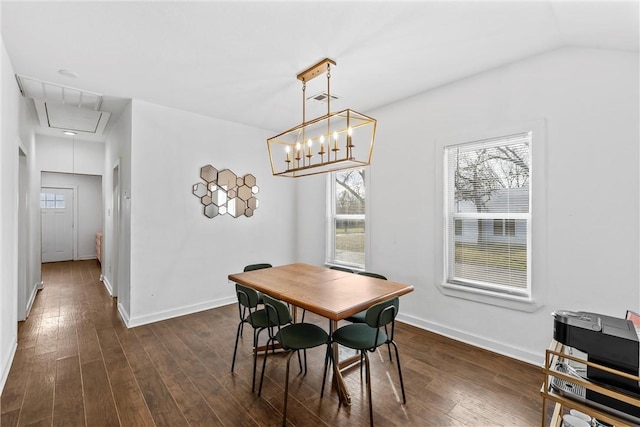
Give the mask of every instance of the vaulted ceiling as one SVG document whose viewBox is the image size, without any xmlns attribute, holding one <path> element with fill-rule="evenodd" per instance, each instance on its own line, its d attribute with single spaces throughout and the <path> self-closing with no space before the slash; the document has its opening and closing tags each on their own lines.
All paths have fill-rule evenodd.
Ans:
<svg viewBox="0 0 640 427">
<path fill-rule="evenodd" d="M 130 2 L 1 2 L 2 36 L 16 74 L 105 95 L 102 109 L 118 115 L 126 99 L 134 98 L 277 132 L 301 123 L 301 85 L 295 75 L 327 56 L 338 62 L 331 72 L 331 93 L 340 96 L 331 109 L 352 108 L 362 113 L 462 78 L 564 46 L 610 49 L 639 52 L 639 1 L 534 1 L 464 1 L 362 2 L 319 1 L 283 2 L 266 1 Z M 307 96 L 325 89 L 326 79 L 317 78 L 308 84 Z M 307 117 L 323 114 L 327 106 L 310 104 Z M 79 74 L 76 79 L 60 74 L 62 68 Z"/>
</svg>

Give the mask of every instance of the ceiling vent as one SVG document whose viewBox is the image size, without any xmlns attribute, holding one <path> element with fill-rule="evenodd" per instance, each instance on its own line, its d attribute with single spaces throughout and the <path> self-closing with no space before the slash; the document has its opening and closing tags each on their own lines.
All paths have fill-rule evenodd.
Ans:
<svg viewBox="0 0 640 427">
<path fill-rule="evenodd" d="M 337 95 L 333 94 L 329 95 L 326 91 L 324 91 L 314 95 L 313 95 L 307 98 L 308 101 L 320 102 L 321 103 L 327 103 L 330 95 L 331 101 L 331 102 L 335 101 L 339 99 Z"/>
<path fill-rule="evenodd" d="M 111 113 L 99 110 L 102 104 L 102 94 L 95 93 L 46 82 L 23 76 L 15 75 L 21 92 L 24 97 L 33 99 L 40 125 L 47 128 L 94 134 L 101 134 L 106 126 Z"/>
</svg>

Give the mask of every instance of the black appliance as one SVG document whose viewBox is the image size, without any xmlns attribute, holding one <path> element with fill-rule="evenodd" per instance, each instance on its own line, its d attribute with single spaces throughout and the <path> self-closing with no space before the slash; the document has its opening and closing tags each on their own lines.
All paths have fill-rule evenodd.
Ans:
<svg viewBox="0 0 640 427">
<path fill-rule="evenodd" d="M 554 321 L 554 339 L 566 346 L 574 348 L 587 354 L 588 361 L 637 376 L 639 375 L 640 355 L 640 346 L 637 332 L 631 321 L 595 313 L 578 311 L 578 312 L 560 310 L 553 313 Z M 636 397 L 640 397 L 640 386 L 638 382 L 609 373 L 587 365 L 586 374 L 587 379 L 593 382 L 626 394 Z M 587 389 L 584 398 L 587 403 L 592 402 L 599 406 L 603 406 L 634 417 L 636 423 L 640 418 L 640 408 Z"/>
</svg>

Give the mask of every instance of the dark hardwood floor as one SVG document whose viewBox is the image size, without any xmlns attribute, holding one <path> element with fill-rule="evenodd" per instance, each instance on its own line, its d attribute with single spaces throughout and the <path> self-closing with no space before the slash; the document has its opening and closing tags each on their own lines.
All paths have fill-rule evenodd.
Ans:
<svg viewBox="0 0 640 427">
<path fill-rule="evenodd" d="M 240 344 L 235 373 L 229 372 L 238 317 L 236 305 L 232 305 L 127 330 L 117 314 L 116 300 L 110 298 L 99 278 L 99 269 L 95 261 L 43 264 L 44 289 L 39 292 L 29 318 L 19 325 L 18 349 L 2 394 L 0 407 L 2 427 L 19 426 L 98 426 L 106 425 L 139 426 L 233 426 L 278 425 L 281 420 L 285 358 L 281 355 L 269 358 L 262 398 L 251 392 L 251 334 L 248 328 Z M 377 426 L 409 425 L 422 426 L 466 425 L 485 426 L 531 426 L 540 424 L 541 402 L 539 391 L 543 378 L 539 367 L 529 365 L 403 324 L 398 324 L 397 335 L 408 403 L 402 406 L 395 362 L 390 363 L 384 346 L 371 356 L 374 420 Z M 350 407 L 340 406 L 335 387 L 320 400 L 319 394 L 322 378 L 323 349 L 308 351 L 309 368 L 306 376 L 300 374 L 293 360 L 288 415 L 290 425 L 307 426 L 368 426 L 366 387 L 357 368 L 345 376 L 354 401 Z M 307 312 L 307 320 L 326 327 L 326 320 Z"/>
</svg>

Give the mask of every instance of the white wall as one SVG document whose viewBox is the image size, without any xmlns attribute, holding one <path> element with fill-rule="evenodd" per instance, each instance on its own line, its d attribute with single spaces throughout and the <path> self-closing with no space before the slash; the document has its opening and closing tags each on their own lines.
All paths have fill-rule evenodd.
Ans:
<svg viewBox="0 0 640 427">
<path fill-rule="evenodd" d="M 77 221 L 75 225 L 78 231 L 77 250 L 77 257 L 73 259 L 83 260 L 96 258 L 95 244 L 96 240 L 96 233 L 102 231 L 103 224 L 102 211 L 102 201 L 103 197 L 102 188 L 102 177 L 95 175 L 86 175 L 42 172 L 41 187 L 73 187 L 77 189 L 77 198 L 75 202 L 77 205 Z"/>
<path fill-rule="evenodd" d="M 401 318 L 413 324 L 518 358 L 540 364 L 552 334 L 552 311 L 556 309 L 588 310 L 621 317 L 627 309 L 638 309 L 640 294 L 638 265 L 639 253 L 639 140 L 638 55 L 622 52 L 566 48 L 490 71 L 370 112 L 379 121 L 371 169 L 371 186 L 367 193 L 372 212 L 369 224 L 372 235 L 372 254 L 366 268 L 415 287 L 415 292 L 401 300 Z M 542 119 L 546 121 L 546 200 L 533 200 L 534 206 L 543 207 L 533 219 L 534 224 L 546 216 L 546 233 L 534 234 L 533 282 L 541 307 L 535 312 L 520 311 L 443 295 L 436 285 L 442 281 L 439 244 L 442 240 L 442 212 L 436 211 L 441 191 L 435 185 L 443 180 L 436 173 L 443 158 L 436 147 L 458 133 L 481 134 Z M 324 199 L 315 195 L 325 187 L 321 179 L 306 182 L 298 196 L 305 224 L 324 222 Z M 298 230 L 298 247 L 301 259 L 315 263 L 324 262 L 323 246 L 317 245 L 318 233 L 309 231 L 300 223 Z M 398 205 L 405 207 L 399 212 L 392 208 Z"/>
<path fill-rule="evenodd" d="M 294 235 L 295 213 L 294 197 L 295 183 L 289 179 L 272 177 L 265 140 L 271 133 L 170 108 L 134 100 L 132 110 L 131 175 L 131 299 L 130 326 L 217 306 L 235 301 L 235 290 L 227 279 L 228 274 L 241 271 L 245 264 L 260 262 L 283 264 L 297 260 Z M 192 193 L 192 185 L 200 181 L 200 168 L 210 163 L 219 170 L 229 169 L 238 175 L 252 174 L 257 178 L 259 207 L 253 217 L 232 218 L 228 214 L 210 219 L 204 216 L 201 203 Z"/>
<path fill-rule="evenodd" d="M 0 390 L 4 387 L 16 347 L 17 336 L 17 223 L 18 157 L 19 131 L 19 111 L 20 95 L 15 82 L 14 73 L 4 43 L 0 37 L 1 50 L 0 55 L 0 194 L 2 198 L 0 205 Z"/>
<path fill-rule="evenodd" d="M 22 147 L 27 155 L 27 178 L 28 182 L 26 216 L 28 233 L 26 245 L 27 255 L 27 277 L 24 286 L 19 285 L 19 292 L 23 293 L 22 299 L 26 302 L 25 308 L 19 308 L 18 312 L 20 316 L 19 320 L 26 320 L 21 316 L 21 312 L 27 315 L 35 299 L 36 294 L 41 284 L 41 253 L 39 244 L 40 240 L 40 229 L 39 184 L 40 172 L 37 168 L 36 155 L 36 137 L 33 126 L 31 124 L 34 118 L 25 99 L 21 98 L 19 113 L 20 130 Z"/>
</svg>

